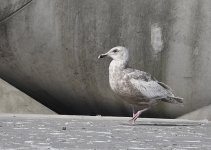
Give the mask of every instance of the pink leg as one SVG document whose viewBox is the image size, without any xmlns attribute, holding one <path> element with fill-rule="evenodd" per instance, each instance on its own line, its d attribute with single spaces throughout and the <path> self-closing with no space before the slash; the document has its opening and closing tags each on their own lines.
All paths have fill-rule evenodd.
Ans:
<svg viewBox="0 0 211 150">
<path fill-rule="evenodd" d="M 135 115 L 135 111 L 134 106 L 132 106 L 133 114 L 133 118 Z"/>
<path fill-rule="evenodd" d="M 136 120 L 143 112 L 148 110 L 150 108 L 146 108 L 142 110 L 140 110 L 135 114 L 134 114 L 132 119 L 129 121 L 132 121 L 134 124 Z"/>
<path fill-rule="evenodd" d="M 136 116 L 135 115 L 135 109 L 134 105 L 131 104 L 133 116 L 132 117 Z"/>
</svg>

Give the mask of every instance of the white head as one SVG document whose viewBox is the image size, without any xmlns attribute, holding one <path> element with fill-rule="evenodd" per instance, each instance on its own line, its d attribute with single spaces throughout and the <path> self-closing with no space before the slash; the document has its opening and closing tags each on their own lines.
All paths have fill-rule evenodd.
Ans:
<svg viewBox="0 0 211 150">
<path fill-rule="evenodd" d="M 118 61 L 122 61 L 127 62 L 129 58 L 129 56 L 128 49 L 124 47 L 120 46 L 116 46 L 118 47 L 115 47 L 109 50 L 107 53 L 99 55 L 98 58 L 103 58 L 107 56 L 108 56 L 114 60 Z"/>
</svg>

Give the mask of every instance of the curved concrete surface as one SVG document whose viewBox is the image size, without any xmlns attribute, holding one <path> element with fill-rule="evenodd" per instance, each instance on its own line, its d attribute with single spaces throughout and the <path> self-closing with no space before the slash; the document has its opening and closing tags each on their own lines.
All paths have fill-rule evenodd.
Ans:
<svg viewBox="0 0 211 150">
<path fill-rule="evenodd" d="M 207 105 L 209 106 L 205 106 L 192 112 L 186 114 L 179 117 L 177 118 L 181 119 L 185 119 L 198 120 L 207 120 L 211 121 L 211 105 Z"/>
<path fill-rule="evenodd" d="M 18 114 L 16 113 L 25 114 L 56 114 L 56 113 L 39 103 L 35 100 L 19 90 L 14 87 L 1 79 L 0 80 L 0 113 L 9 113 Z"/>
<path fill-rule="evenodd" d="M 122 45 L 129 48 L 131 57 L 130 65 L 136 68 L 149 72 L 157 78 L 167 83 L 174 89 L 178 96 L 184 97 L 185 101 L 185 107 L 174 106 L 170 105 L 161 105 L 158 109 L 154 109 L 153 116 L 168 117 L 176 117 L 192 110 L 211 103 L 210 99 L 211 93 L 211 71 L 210 64 L 211 30 L 210 26 L 211 8 L 211 1 L 188 0 L 186 1 L 180 0 L 176 1 L 162 0 L 164 1 L 152 0 L 148 1 L 142 0 L 136 0 L 132 1 L 124 0 L 66 0 L 62 1 L 58 0 L 34 0 L 29 3 L 17 11 L 10 17 L 0 23 L 0 76 L 4 79 L 30 95 L 45 105 L 60 113 L 76 114 L 103 115 L 127 115 L 128 111 L 127 106 L 113 94 L 108 85 L 108 66 L 110 60 L 104 61 L 97 61 L 97 56 L 101 53 L 106 51 L 112 47 L 118 45 Z M 23 0 L 16 1 L 16 4 L 28 2 Z M 1 14 L 7 9 L 0 9 Z M 7 4 L 11 3 L 15 5 L 12 1 L 8 1 Z M 5 2 L 1 1 L 0 5 Z"/>
</svg>

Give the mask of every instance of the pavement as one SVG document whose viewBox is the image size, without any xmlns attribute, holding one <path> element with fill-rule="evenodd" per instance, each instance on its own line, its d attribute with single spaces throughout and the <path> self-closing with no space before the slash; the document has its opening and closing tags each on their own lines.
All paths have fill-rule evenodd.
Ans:
<svg viewBox="0 0 211 150">
<path fill-rule="evenodd" d="M 173 150 L 184 150 L 201 149 L 205 150 L 211 149 L 211 122 L 205 120 L 199 121 L 195 121 L 176 119 L 159 119 L 139 118 L 134 125 L 127 121 L 131 118 L 123 117 L 112 117 L 90 116 L 75 116 L 53 115 L 25 115 L 3 114 L 0 117 L 0 150 L 8 149 L 11 150 L 15 149 L 22 150 L 33 150 L 37 149 L 41 150 L 70 149 L 115 149 L 152 150 L 156 149 Z"/>
</svg>

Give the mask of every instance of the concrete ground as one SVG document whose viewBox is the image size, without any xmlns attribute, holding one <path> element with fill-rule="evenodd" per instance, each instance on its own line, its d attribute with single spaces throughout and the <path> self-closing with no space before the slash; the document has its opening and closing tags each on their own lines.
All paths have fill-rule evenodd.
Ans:
<svg viewBox="0 0 211 150">
<path fill-rule="evenodd" d="M 0 116 L 0 149 L 42 149 L 136 149 L 152 150 L 155 149 L 173 149 L 177 150 L 200 149 L 211 149 L 211 122 L 205 120 L 203 121 L 198 121 L 162 119 L 149 119 L 141 118 L 133 125 L 128 122 L 129 118 L 119 117 L 106 117 L 96 116 L 92 117 L 80 116 L 70 116 L 48 115 L 12 115 L 4 114 Z"/>
</svg>

